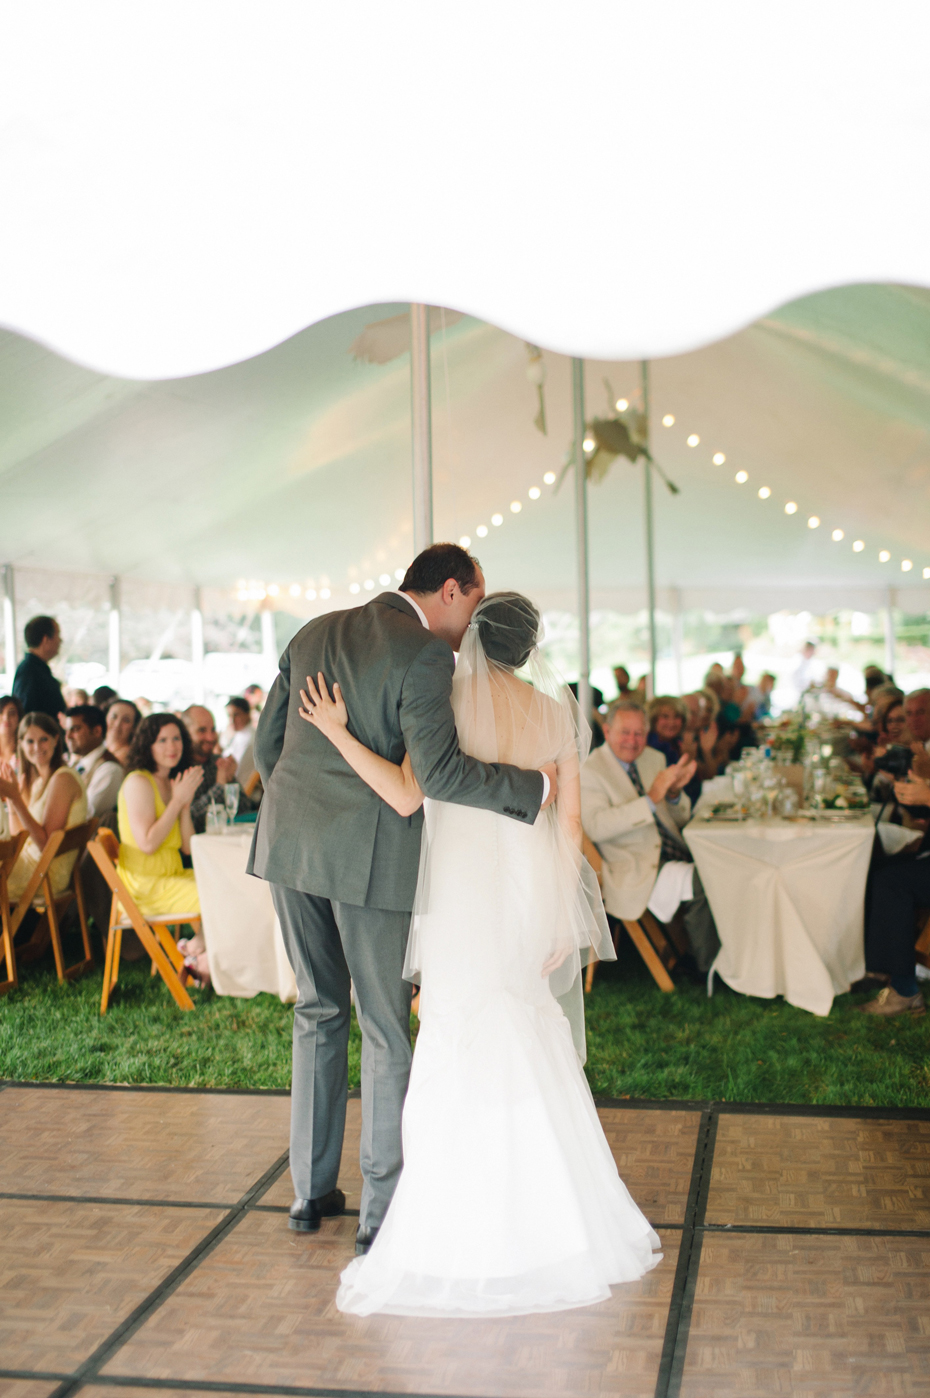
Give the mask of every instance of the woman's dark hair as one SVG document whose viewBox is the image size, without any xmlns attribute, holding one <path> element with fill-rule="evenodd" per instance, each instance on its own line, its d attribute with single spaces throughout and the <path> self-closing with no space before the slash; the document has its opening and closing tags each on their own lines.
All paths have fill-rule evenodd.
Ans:
<svg viewBox="0 0 930 1398">
<path fill-rule="evenodd" d="M 105 711 L 108 706 L 117 696 L 117 692 L 110 686 L 104 685 L 97 688 L 93 691 L 92 698 L 93 704 L 99 708 Z"/>
<path fill-rule="evenodd" d="M 242 713 L 247 717 L 251 717 L 251 709 L 247 699 L 243 697 L 230 697 L 227 701 L 226 708 L 231 707 Z"/>
<path fill-rule="evenodd" d="M 23 713 L 22 706 L 19 700 L 13 695 L 0 696 L 0 714 L 9 706 L 13 706 L 16 710 L 18 720 L 21 720 Z"/>
<path fill-rule="evenodd" d="M 482 646 L 488 658 L 509 668 L 518 669 L 524 664 L 538 643 L 541 620 L 539 612 L 530 600 L 517 593 L 504 592 L 487 595 L 476 610 L 475 617 Z"/>
<path fill-rule="evenodd" d="M 478 585 L 477 560 L 467 553 L 466 549 L 451 543 L 437 543 L 422 551 L 411 563 L 400 586 L 400 590 L 424 595 L 439 592 L 447 580 L 455 580 L 466 595 Z"/>
<path fill-rule="evenodd" d="M 62 730 L 52 717 L 42 712 L 29 712 L 21 719 L 17 734 L 17 745 L 23 792 L 28 795 L 38 774 L 38 769 L 26 758 L 23 746 L 23 741 L 29 728 L 37 727 L 49 736 L 54 737 L 56 742 L 49 768 L 53 773 L 64 765 L 64 746 Z"/>
<path fill-rule="evenodd" d="M 182 744 L 181 758 L 169 775 L 172 779 L 193 765 L 191 741 L 186 726 L 182 720 L 169 713 L 151 714 L 140 721 L 134 733 L 126 765 L 127 774 L 139 770 L 155 773 L 156 764 L 152 754 L 152 748 L 162 729 L 169 725 L 175 726 L 179 732 Z"/>
</svg>

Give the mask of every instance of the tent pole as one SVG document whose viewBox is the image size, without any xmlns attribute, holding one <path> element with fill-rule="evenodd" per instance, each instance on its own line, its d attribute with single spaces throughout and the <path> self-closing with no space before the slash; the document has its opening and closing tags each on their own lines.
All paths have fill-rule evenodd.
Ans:
<svg viewBox="0 0 930 1398">
<path fill-rule="evenodd" d="M 652 698 L 655 694 L 657 649 L 654 553 L 654 529 L 651 460 L 647 457 L 644 462 L 644 494 L 646 541 L 650 659 L 648 697 Z M 644 359 L 641 363 L 641 374 L 643 409 L 646 427 L 646 446 L 649 447 L 649 364 Z"/>
<path fill-rule="evenodd" d="M 192 666 L 193 672 L 193 701 L 198 704 L 203 704 L 204 698 L 204 645 L 202 595 L 200 587 L 195 587 L 194 592 L 194 605 L 190 614 Z"/>
<path fill-rule="evenodd" d="M 433 541 L 431 394 L 429 307 L 420 303 L 410 303 L 411 356 L 411 402 L 414 556 L 431 545 Z"/>
<path fill-rule="evenodd" d="M 108 652 L 108 666 L 110 682 L 118 692 L 120 685 L 121 661 L 121 594 L 120 581 L 117 576 L 111 576 L 109 582 Z"/>
<path fill-rule="evenodd" d="M 884 628 L 885 656 L 884 667 L 887 675 L 892 676 L 894 672 L 896 657 L 896 638 L 895 633 L 894 608 L 896 599 L 895 588 L 888 587 L 886 603 L 884 610 Z"/>
<path fill-rule="evenodd" d="M 673 591 L 673 620 L 672 643 L 677 692 L 680 696 L 683 691 L 683 675 L 682 668 L 683 646 L 683 618 L 681 600 L 681 589 L 676 587 Z"/>
<path fill-rule="evenodd" d="M 13 564 L 7 564 L 2 567 L 3 577 L 3 613 L 5 660 L 7 679 L 7 690 L 11 692 L 17 661 L 15 618 L 15 589 Z"/>
<path fill-rule="evenodd" d="M 575 502 L 577 587 L 577 599 L 579 626 L 578 701 L 582 716 L 589 722 L 592 707 L 590 685 L 589 586 L 589 550 L 586 481 L 586 464 L 584 448 L 585 424 L 584 385 L 584 359 L 572 358 L 572 373 L 574 429 Z"/>
</svg>

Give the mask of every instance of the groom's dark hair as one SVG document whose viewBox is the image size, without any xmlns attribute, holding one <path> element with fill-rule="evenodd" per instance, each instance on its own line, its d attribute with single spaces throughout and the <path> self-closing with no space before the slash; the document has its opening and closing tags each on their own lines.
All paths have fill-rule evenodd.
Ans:
<svg viewBox="0 0 930 1398">
<path fill-rule="evenodd" d="M 439 592 L 448 580 L 455 580 L 465 595 L 478 586 L 478 561 L 463 548 L 453 543 L 437 543 L 422 551 L 409 566 L 400 587 L 401 591 L 424 595 Z"/>
</svg>

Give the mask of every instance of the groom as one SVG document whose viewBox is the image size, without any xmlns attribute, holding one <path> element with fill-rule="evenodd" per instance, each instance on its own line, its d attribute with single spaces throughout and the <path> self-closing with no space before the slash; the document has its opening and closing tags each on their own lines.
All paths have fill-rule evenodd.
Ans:
<svg viewBox="0 0 930 1398">
<path fill-rule="evenodd" d="M 401 977 L 418 873 L 422 812 L 401 818 L 358 777 L 320 731 L 299 718 L 300 690 L 308 675 L 339 683 L 348 710 L 350 730 L 373 751 L 398 764 L 409 751 L 414 774 L 427 797 L 493 811 L 530 825 L 555 796 L 555 770 L 533 771 L 480 762 L 460 752 L 450 699 L 456 651 L 485 588 L 477 561 L 455 544 L 435 544 L 414 559 L 398 592 L 385 592 L 362 607 L 318 617 L 297 633 L 286 649 L 258 726 L 253 754 L 265 789 L 247 869 L 268 882 L 299 991 L 294 1020 L 290 1163 L 295 1192 L 289 1227 L 306 1233 L 318 1230 L 321 1218 L 344 1212 L 345 1196 L 336 1188 L 345 1124 L 351 977 L 362 1038 L 362 1192 L 356 1252 L 367 1252 L 387 1210 L 402 1167 L 401 1117 L 411 1061 L 409 1021 L 411 987 Z"/>
</svg>

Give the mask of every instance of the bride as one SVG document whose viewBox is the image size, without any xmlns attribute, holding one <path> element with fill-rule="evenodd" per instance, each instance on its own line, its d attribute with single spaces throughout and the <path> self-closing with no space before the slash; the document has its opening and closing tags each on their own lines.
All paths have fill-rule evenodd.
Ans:
<svg viewBox="0 0 930 1398">
<path fill-rule="evenodd" d="M 515 1315 L 584 1306 L 607 1299 L 611 1285 L 639 1278 L 660 1260 L 660 1241 L 618 1177 L 585 1076 L 581 968 L 588 960 L 614 958 L 596 879 L 581 855 L 580 772 L 591 738 L 573 699 L 537 651 L 540 617 L 532 603 L 517 593 L 496 593 L 479 603 L 462 645 L 453 685 L 453 705 L 461 749 L 478 759 L 532 768 L 556 761 L 559 799 L 530 826 L 474 808 L 427 800 L 419 877 L 404 975 L 421 986 L 419 1030 L 403 1118 L 404 1168 L 391 1205 L 370 1251 L 345 1268 L 336 1300 L 340 1310 L 361 1315 L 377 1312 L 423 1316 Z M 330 698 L 323 676 L 308 680 L 300 715 L 323 731 L 357 773 L 398 812 L 407 816 L 424 802 L 407 757 L 401 767 L 377 756 L 352 737 L 338 685 Z"/>
</svg>

